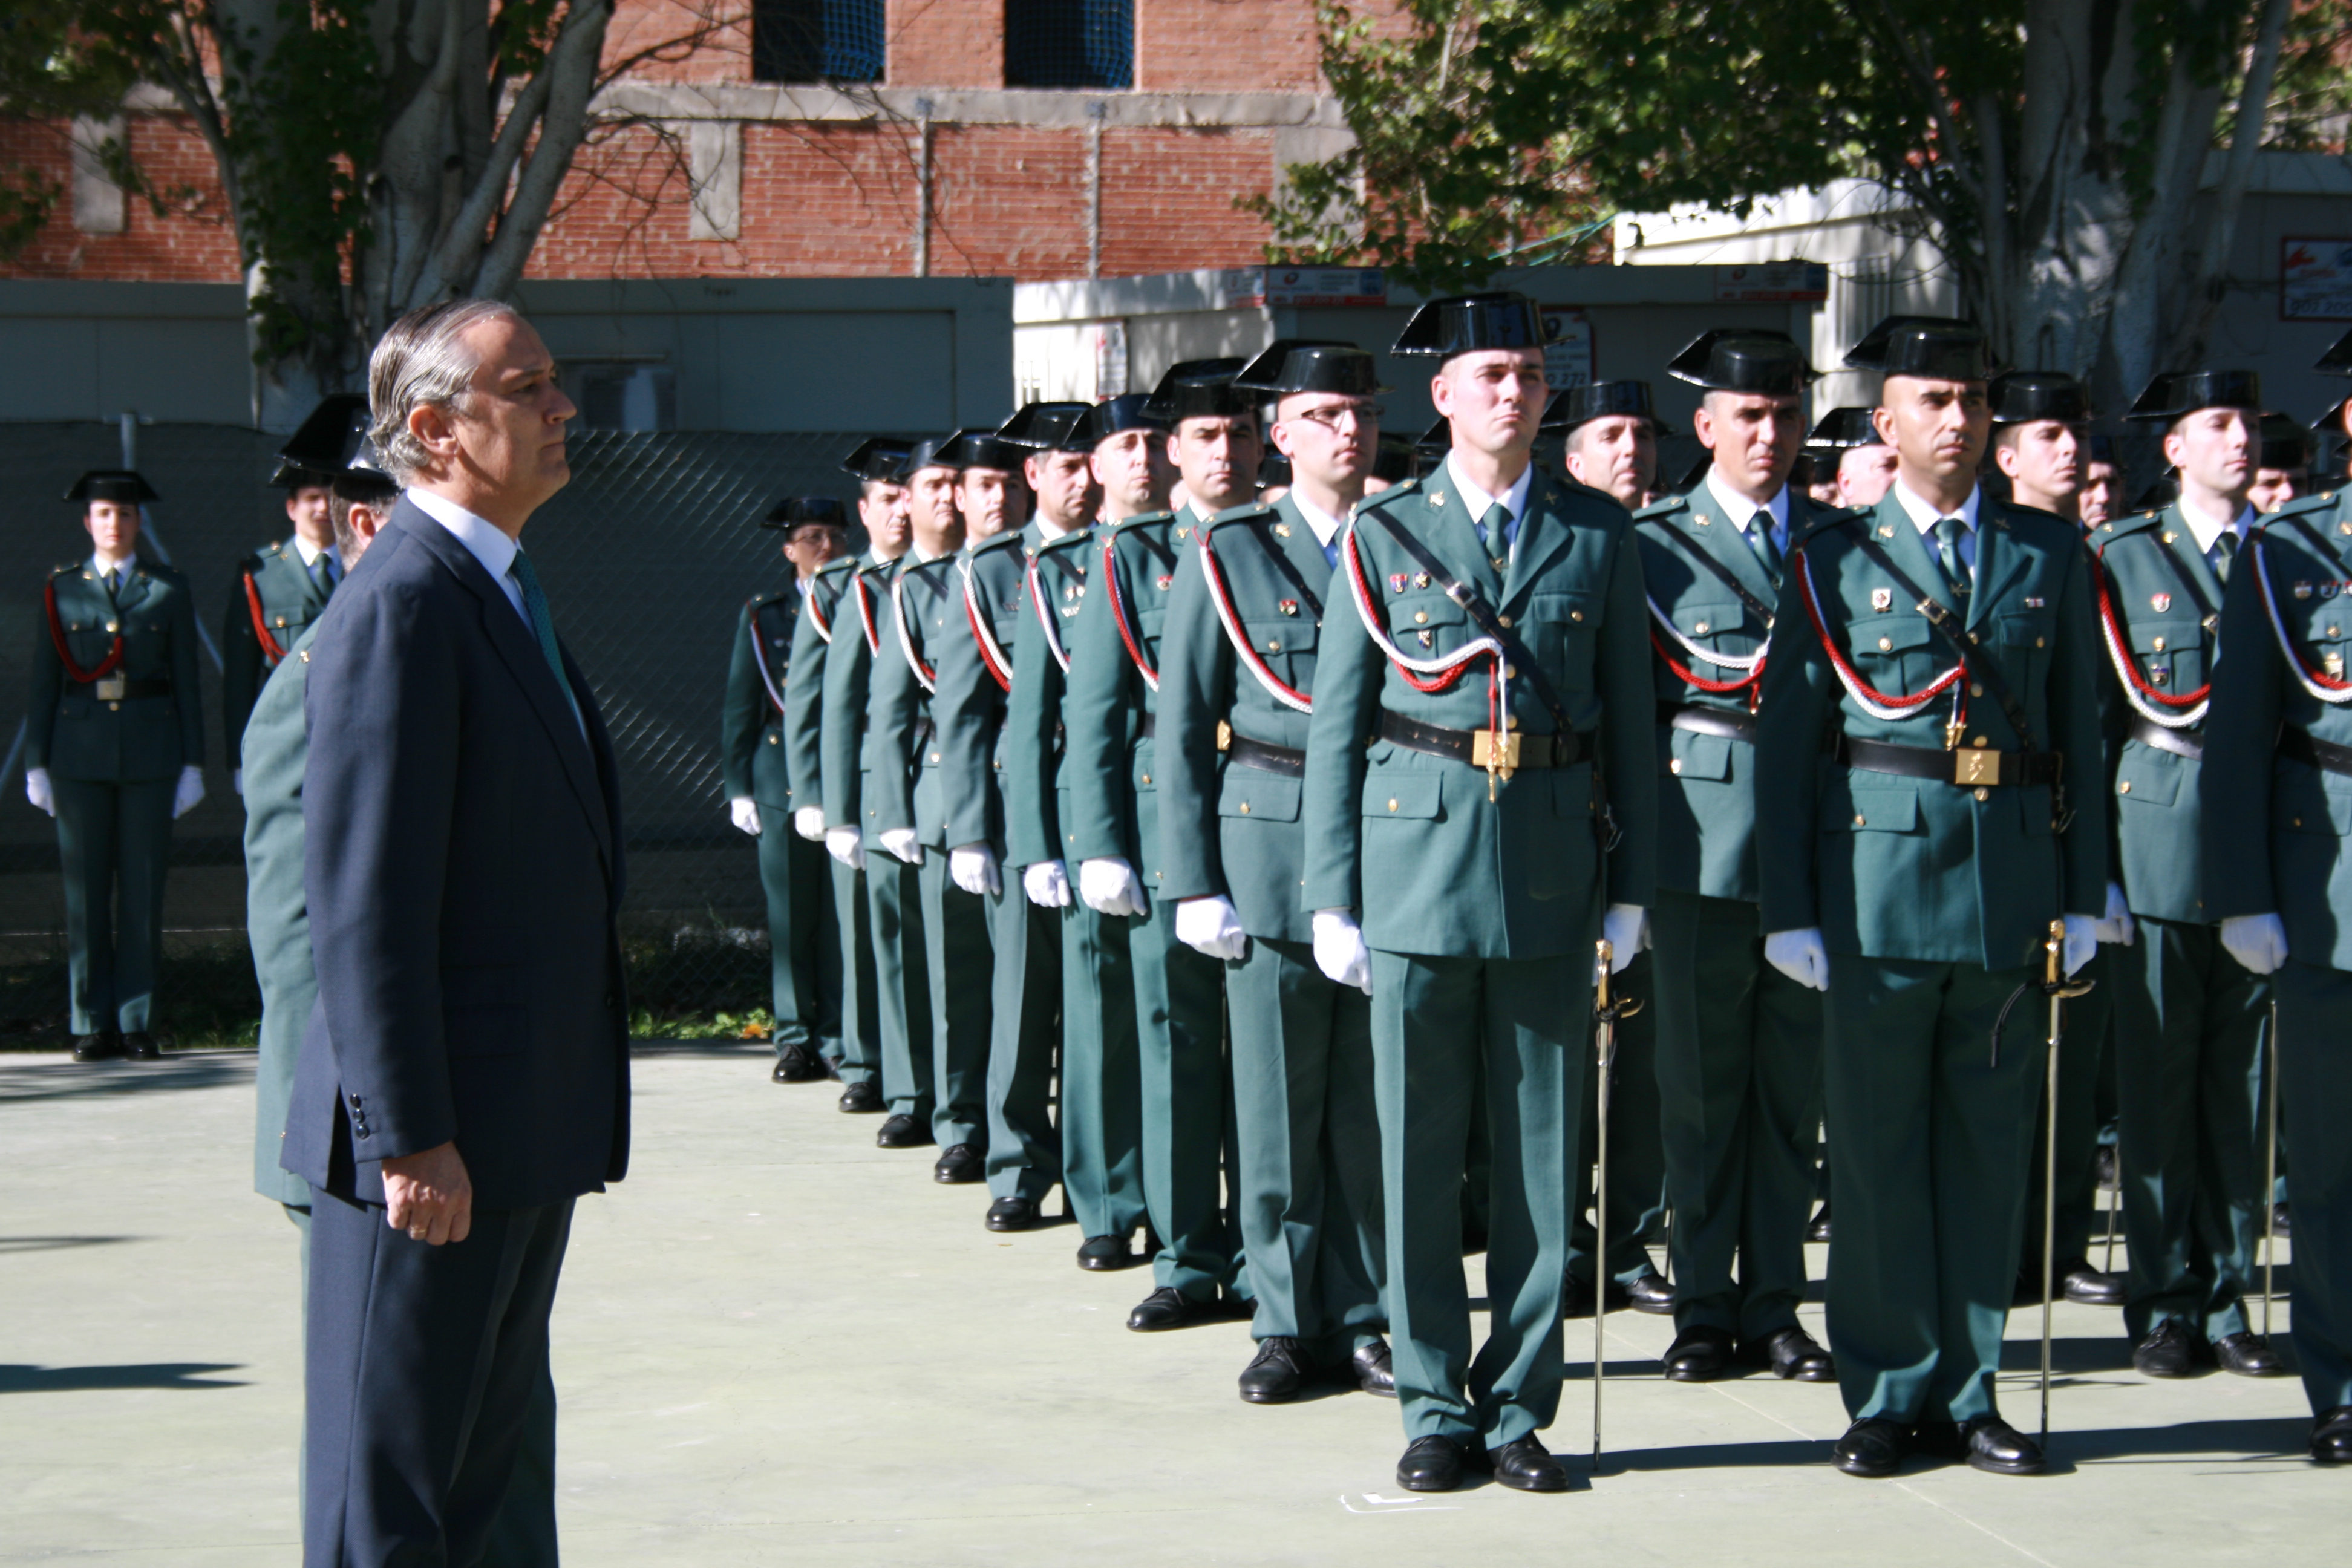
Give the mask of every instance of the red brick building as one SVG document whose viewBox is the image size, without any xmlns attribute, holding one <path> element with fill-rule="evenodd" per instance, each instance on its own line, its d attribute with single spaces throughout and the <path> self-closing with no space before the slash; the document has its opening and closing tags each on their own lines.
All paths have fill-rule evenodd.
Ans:
<svg viewBox="0 0 2352 1568">
<path fill-rule="evenodd" d="M 1313 0 L 618 0 L 605 58 L 623 60 L 664 39 L 697 33 L 697 44 L 614 80 L 597 100 L 604 129 L 584 149 L 533 258 L 531 277 L 551 279 L 931 275 L 1062 279 L 1250 264 L 1262 258 L 1265 227 L 1234 200 L 1275 188 L 1284 163 L 1324 158 L 1347 142 L 1341 118 L 1319 79 Z M 124 117 L 131 149 L 157 187 L 180 193 L 177 210 L 162 218 L 84 173 L 75 183 L 66 140 L 58 128 L 0 123 L 0 157 L 44 166 L 76 196 L 5 275 L 22 278 L 227 282 L 239 278 L 236 247 L 207 151 L 185 121 L 143 91 Z"/>
</svg>

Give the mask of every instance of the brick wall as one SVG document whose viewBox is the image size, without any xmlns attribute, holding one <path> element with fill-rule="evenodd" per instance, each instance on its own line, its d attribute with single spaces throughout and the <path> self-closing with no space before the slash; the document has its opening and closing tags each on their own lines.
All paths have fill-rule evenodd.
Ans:
<svg viewBox="0 0 2352 1568">
<path fill-rule="evenodd" d="M 142 198 L 125 202 L 126 226 L 121 234 L 89 235 L 73 227 L 70 213 L 69 151 L 62 127 L 0 120 L 0 163 L 30 165 L 68 189 L 56 217 L 12 265 L 0 266 L 0 278 L 162 281 L 235 281 L 241 277 L 233 226 L 226 221 L 226 205 L 209 151 L 190 123 L 178 116 L 129 116 L 125 132 L 131 151 L 172 211 L 159 218 Z"/>
<path fill-rule="evenodd" d="M 655 81 L 743 82 L 751 81 L 751 0 L 615 0 L 604 50 L 606 71 L 623 60 L 635 60 L 628 71 L 634 79 Z"/>
<path fill-rule="evenodd" d="M 1003 78 L 1003 0 L 885 0 L 886 79 L 891 87 L 1002 88 Z"/>
<path fill-rule="evenodd" d="M 1315 16 L 1311 0 L 1135 0 L 1136 55 L 1135 87 L 1139 90 L 1168 92 L 1250 90 L 1317 91 L 1321 87 Z"/>
</svg>

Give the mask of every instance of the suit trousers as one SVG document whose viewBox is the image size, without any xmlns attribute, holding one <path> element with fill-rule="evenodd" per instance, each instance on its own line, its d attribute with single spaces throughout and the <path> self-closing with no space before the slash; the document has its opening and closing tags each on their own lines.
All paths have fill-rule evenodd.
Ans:
<svg viewBox="0 0 2352 1568">
<path fill-rule="evenodd" d="M 866 874 L 833 861 L 829 855 L 836 931 L 839 945 L 839 993 L 841 1005 L 840 1073 L 845 1084 L 874 1081 L 879 1073 L 881 1059 L 878 983 L 875 963 Z"/>
<path fill-rule="evenodd" d="M 1236 1208 L 1254 1300 L 1253 1338 L 1296 1337 L 1327 1358 L 1340 1361 L 1387 1326 L 1381 1294 L 1386 1247 L 1369 1000 L 1358 987 L 1336 985 L 1316 966 L 1309 943 L 1252 938 L 1245 957 L 1224 966 L 1230 1019 L 1239 1171 Z"/>
<path fill-rule="evenodd" d="M 2128 1258 L 2126 1328 L 2137 1340 L 2168 1317 L 2179 1317 L 2210 1338 L 2246 1331 L 2242 1297 L 2251 1286 L 2264 1215 L 2263 1082 L 2271 982 L 2246 970 L 2221 945 L 2218 928 L 2142 918 L 2133 947 L 2116 950 L 2108 969 L 2116 986 L 2119 1126 L 2118 1160 Z"/>
<path fill-rule="evenodd" d="M 547 1526 L 546 1552 L 522 1560 L 552 1564 L 553 1392 L 548 1371 L 548 1324 L 572 1221 L 572 1201 L 521 1209 L 476 1211 L 467 1240 L 435 1247 L 387 1227 L 383 1208 L 315 1193 L 311 1222 L 306 1343 L 304 1558 L 306 1568 L 469 1568 L 482 1561 L 492 1539 L 529 1543 Z M 503 1520 L 512 1493 L 526 1486 L 532 1493 L 515 1521 Z"/>
<path fill-rule="evenodd" d="M 1099 914 L 1076 897 L 1059 911 L 1063 971 L 1063 1039 L 1060 1096 L 1063 1173 L 1068 1205 L 1085 1237 L 1131 1236 L 1147 1216 L 1142 1177 L 1138 1035 L 1129 944 L 1130 921 Z"/>
<path fill-rule="evenodd" d="M 1660 1087 L 1668 1186 L 1675 1215 L 1671 1237 L 1677 1329 L 1704 1325 L 1751 1342 L 1796 1325 L 1808 1284 L 1803 1247 L 1814 1188 L 1813 1163 L 1823 1099 L 1822 994 L 1788 978 L 1765 961 L 1757 904 L 1661 889 L 1653 919 Z"/>
<path fill-rule="evenodd" d="M 1993 1062 L 1992 1024 L 2029 971 L 1832 953 L 1824 1012 L 1827 1128 L 1834 1153 L 1827 1328 L 1849 1416 L 1910 1423 L 1959 1421 L 1994 1413 L 2000 1345 L 2015 1283 L 2028 1162 L 2045 1058 L 2046 1006 L 2031 994 L 2013 1011 Z"/>
<path fill-rule="evenodd" d="M 866 852 L 866 876 L 878 1002 L 881 1085 L 889 1111 L 929 1123 L 933 1113 L 935 1081 L 930 989 L 925 972 L 927 942 L 918 868 L 869 843 Z"/>
<path fill-rule="evenodd" d="M 791 829 L 789 807 L 762 805 L 763 827 L 756 841 L 771 942 L 773 1041 L 779 1051 L 794 1045 L 835 1056 L 841 1048 L 843 995 L 840 933 L 834 914 L 826 868 L 835 864 L 820 844 L 804 839 Z"/>
<path fill-rule="evenodd" d="M 111 1030 L 143 1032 L 152 1029 L 163 924 L 163 907 L 176 778 L 115 784 L 55 777 L 53 783 L 67 921 L 70 1028 L 76 1036 Z"/>
<path fill-rule="evenodd" d="M 1139 1099 L 1142 1183 L 1148 1215 L 1161 1245 L 1154 1262 L 1155 1286 L 1172 1287 L 1199 1300 L 1215 1300 L 1221 1285 L 1241 1288 L 1241 1242 L 1223 1202 L 1223 1154 L 1230 1079 L 1225 1057 L 1222 964 L 1175 939 L 1174 900 L 1154 898 L 1149 914 L 1127 920 L 1139 1044 Z"/>
<path fill-rule="evenodd" d="M 943 1149 L 961 1144 L 982 1148 L 986 1141 L 986 1085 L 991 1038 L 992 963 L 988 900 L 958 888 L 950 878 L 945 850 L 927 847 L 919 876 L 922 901 L 929 1015 L 932 1021 L 934 1083 L 931 1124 L 937 1143 Z"/>
<path fill-rule="evenodd" d="M 1573 1131 L 1580 1119 L 1581 1063 L 1591 1027 L 1591 966 L 1578 958 L 1502 960 L 1394 953 L 1373 949 L 1370 1017 L 1387 1229 L 1387 1298 L 1396 1384 L 1408 1438 L 1439 1436 L 1496 1448 L 1549 1426 L 1556 1414 L 1563 1375 L 1561 1316 Z M 1486 1279 L 1490 1310 L 1488 1340 L 1472 1354 L 1469 1300 L 1461 1248 L 1461 1191 L 1469 1152 L 1473 1099 L 1484 1100 L 1492 1156 Z"/>
<path fill-rule="evenodd" d="M 1006 869 L 999 892 L 989 899 L 992 956 L 991 1029 L 986 1079 L 988 1185 L 992 1198 L 1019 1196 L 1039 1205 L 1062 1178 L 1061 1140 L 1050 1114 L 1062 1004 L 1062 959 L 1058 911 L 1029 902 L 1016 872 Z"/>
<path fill-rule="evenodd" d="M 1626 994 L 1645 1003 L 1641 1011 L 1620 1022 L 1612 1082 L 1606 1268 L 1608 1279 L 1624 1284 L 1655 1269 L 1645 1240 L 1664 1223 L 1665 1173 L 1657 1058 L 1657 1009 L 1653 955 L 1643 952 L 1618 978 Z M 1571 1163 L 1575 1186 L 1570 1200 L 1569 1274 L 1591 1286 L 1597 1239 L 1592 1220 L 1587 1217 L 1594 1204 L 1598 1148 L 1598 1051 L 1589 1047 L 1582 1052 L 1584 1079 L 1580 1150 Z"/>
<path fill-rule="evenodd" d="M 2291 960 L 2273 978 L 2278 1003 L 2278 1051 L 2282 1104 L 2294 1107 L 2292 1120 L 2282 1114 L 2283 1127 L 2306 1133 L 2293 1148 L 2296 1158 L 2293 1203 L 2294 1289 L 2293 1339 L 2306 1393 L 2315 1414 L 2352 1404 L 2352 1143 L 2343 1133 L 2352 1123 L 2352 1054 L 2344 1049 L 2346 1020 L 2352 1017 L 2352 973 Z"/>
</svg>

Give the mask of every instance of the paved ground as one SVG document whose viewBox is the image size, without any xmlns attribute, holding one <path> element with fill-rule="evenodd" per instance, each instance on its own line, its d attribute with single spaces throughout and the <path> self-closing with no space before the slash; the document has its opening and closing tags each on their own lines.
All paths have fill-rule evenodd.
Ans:
<svg viewBox="0 0 2352 1568">
<path fill-rule="evenodd" d="M 1582 1562 L 1999 1563 L 2342 1563 L 2352 1480 L 2299 1458 L 2307 1422 L 2298 1384 L 2224 1377 L 2152 1385 L 2131 1372 L 2115 1312 L 2061 1308 L 2054 1475 L 2021 1481 L 1942 1466 L 1879 1484 L 1841 1478 L 1824 1461 L 1843 1422 L 1835 1390 L 1755 1377 L 1702 1387 L 1669 1386 L 1654 1374 L 1667 1323 L 1626 1312 L 1610 1318 L 1609 1452 L 1599 1477 L 1562 1498 L 1484 1488 L 1419 1500 L 1395 1488 L 1396 1407 L 1350 1392 L 1276 1409 L 1243 1405 L 1232 1384 L 1250 1351 L 1240 1323 L 1144 1338 L 1122 1327 L 1145 1276 L 1081 1274 L 1067 1226 L 1004 1239 L 982 1229 L 983 1195 L 929 1182 L 929 1154 L 874 1149 L 871 1120 L 838 1116 L 824 1087 L 772 1087 L 757 1056 L 671 1051 L 638 1065 L 635 1175 L 609 1195 L 583 1201 L 555 1324 L 564 1549 L 572 1565 L 1348 1563 Z M 225 1053 L 91 1069 L 46 1057 L 0 1057 L 0 1559 L 258 1567 L 297 1561 L 293 1473 L 299 1397 L 294 1233 L 249 1189 L 250 1057 Z M 1580 1452 L 1589 1422 L 1589 1323 L 1570 1325 L 1571 1387 L 1550 1446 Z M 2031 1425 L 2038 1313 L 2013 1316 L 2006 1409 Z"/>
</svg>

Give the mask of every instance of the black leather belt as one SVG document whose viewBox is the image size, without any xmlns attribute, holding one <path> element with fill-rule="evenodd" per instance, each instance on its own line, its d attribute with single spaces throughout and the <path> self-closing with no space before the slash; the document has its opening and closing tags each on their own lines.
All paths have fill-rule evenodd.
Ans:
<svg viewBox="0 0 2352 1568">
<path fill-rule="evenodd" d="M 1419 723 L 1383 709 L 1381 718 L 1379 738 L 1419 752 L 1454 759 L 1482 769 L 1488 767 L 1495 746 L 1493 731 L 1465 731 Z M 1584 732 L 1571 731 L 1537 734 L 1512 731 L 1505 732 L 1502 756 L 1493 757 L 1493 766 L 1515 769 L 1567 767 L 1590 759 L 1593 751 Z"/>
<path fill-rule="evenodd" d="M 2203 755 L 2202 729 L 2170 730 L 2135 715 L 2129 724 L 2128 736 L 2155 749 L 2194 761 L 2201 761 Z"/>
<path fill-rule="evenodd" d="M 2281 727 L 2277 747 L 2277 753 L 2330 773 L 2352 776 L 2352 748 L 2315 739 L 2305 731 L 2292 725 Z"/>
<path fill-rule="evenodd" d="M 1227 721 L 1220 721 L 1218 727 L 1218 748 L 1234 763 L 1257 770 L 1292 777 L 1303 777 L 1306 757 L 1305 751 L 1258 741 L 1234 731 Z"/>
<path fill-rule="evenodd" d="M 173 694 L 173 681 L 168 678 L 131 679 L 118 677 L 104 677 L 87 683 L 84 693 L 95 700 L 110 701 L 141 699 L 168 697 Z"/>
<path fill-rule="evenodd" d="M 1754 716 L 1692 704 L 1660 702 L 1657 710 L 1658 722 L 1685 731 L 1754 743 L 1756 736 L 1756 724 Z"/>
<path fill-rule="evenodd" d="M 1826 740 L 1823 750 L 1830 759 L 1853 768 L 1977 788 L 2021 785 L 2056 785 L 2062 776 L 2063 756 L 2047 751 L 2028 752 L 1971 747 L 1948 749 L 1910 746 L 1868 741 L 1837 733 Z"/>
</svg>

